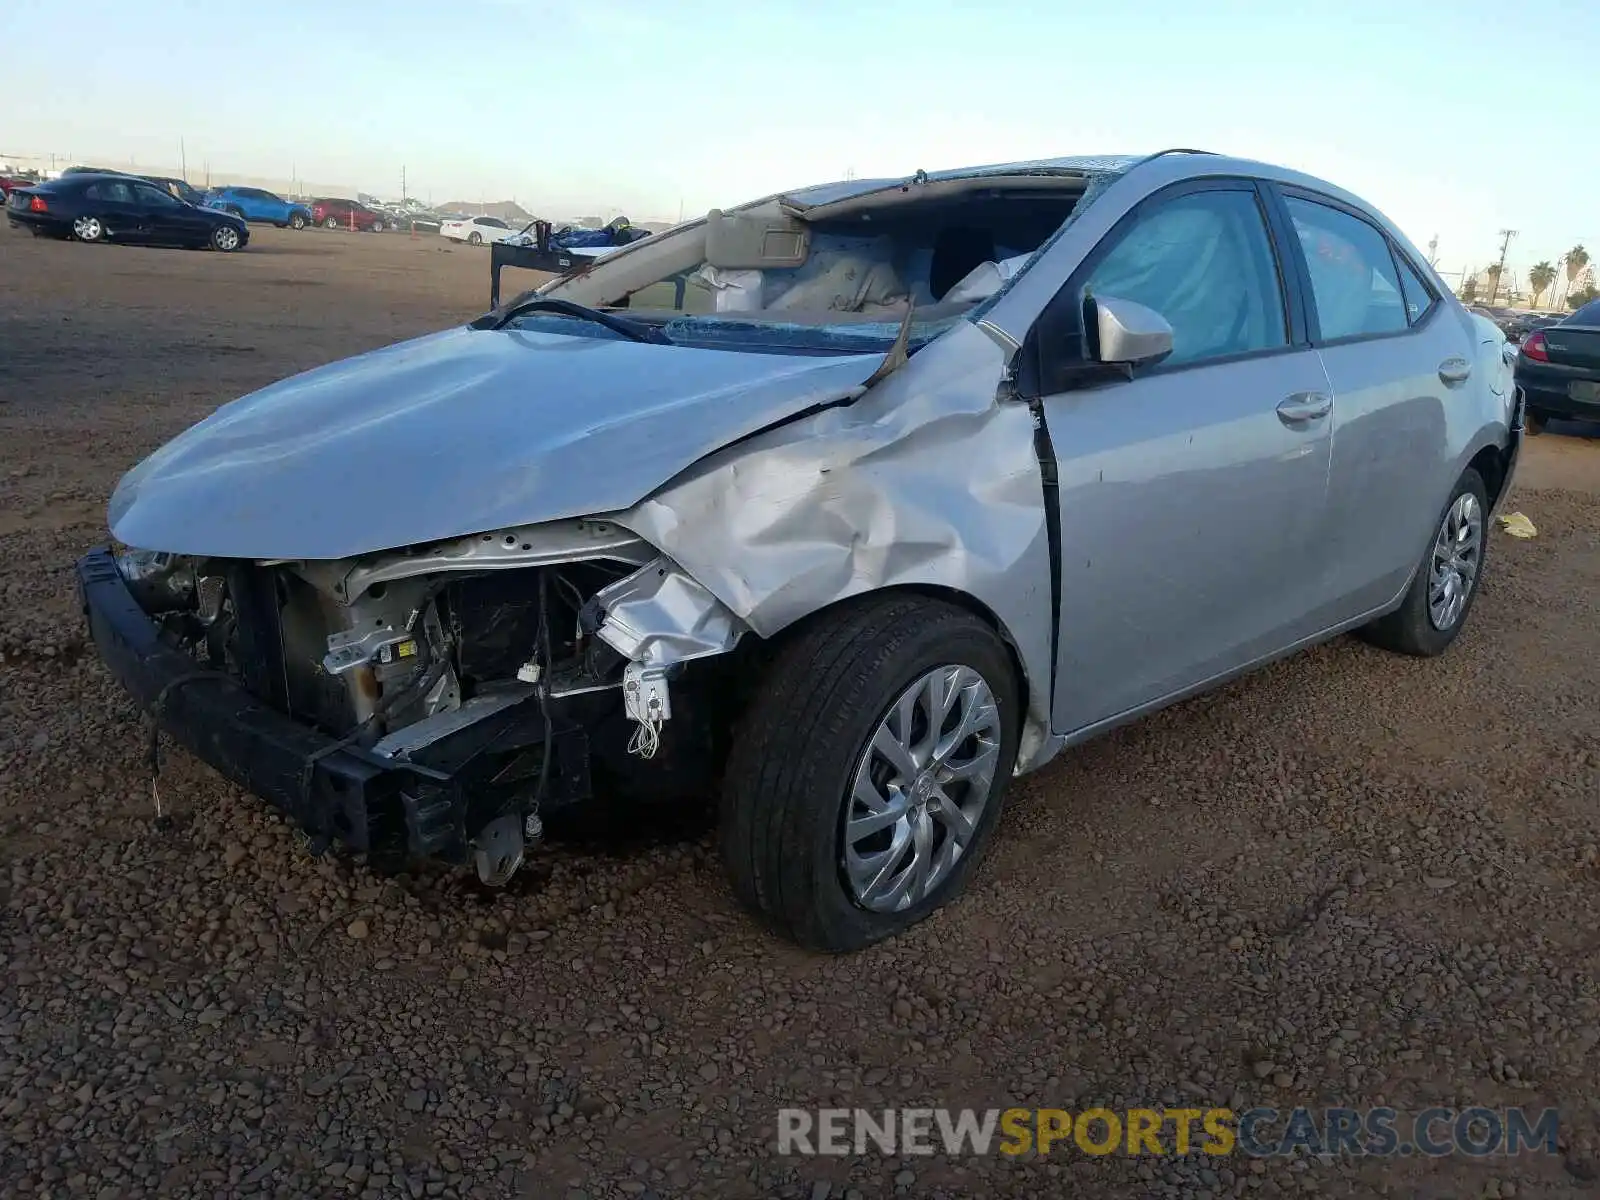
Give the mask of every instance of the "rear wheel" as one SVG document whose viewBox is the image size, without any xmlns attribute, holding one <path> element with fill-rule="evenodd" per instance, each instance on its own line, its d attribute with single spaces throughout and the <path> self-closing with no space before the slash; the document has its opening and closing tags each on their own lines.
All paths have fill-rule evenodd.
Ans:
<svg viewBox="0 0 1600 1200">
<path fill-rule="evenodd" d="M 81 216 L 73 221 L 72 228 L 73 234 L 78 240 L 86 242 L 97 242 L 103 240 L 105 236 L 105 227 L 98 217 L 90 216 Z"/>
<path fill-rule="evenodd" d="M 289 226 L 295 230 L 303 230 L 308 223 L 304 213 L 297 212 L 290 215 Z"/>
<path fill-rule="evenodd" d="M 725 865 L 737 895 L 780 933 L 808 947 L 835 952 L 857 949 L 909 927 L 957 895 L 984 850 L 999 815 L 1017 750 L 1020 721 L 1019 683 L 1006 649 L 988 625 L 960 608 L 921 596 L 888 595 L 863 598 L 821 618 L 783 650 L 770 666 L 736 733 L 726 770 L 719 833 Z"/>
<path fill-rule="evenodd" d="M 1458 480 L 1400 607 L 1362 629 L 1363 636 L 1374 644 L 1396 652 L 1416 656 L 1433 656 L 1442 653 L 1457 637 L 1465 623 L 1481 581 L 1486 557 L 1489 504 L 1484 483 L 1476 470 L 1468 468 Z"/>
<path fill-rule="evenodd" d="M 333 216 L 328 216 L 323 222 L 324 228 L 332 230 L 339 228 L 339 222 L 337 218 Z"/>
<path fill-rule="evenodd" d="M 371 227 L 371 232 L 380 233 L 384 231 L 385 226 L 383 221 L 379 220 L 373 223 Z"/>
<path fill-rule="evenodd" d="M 481 234 L 477 232 L 472 232 L 467 239 L 468 244 L 475 246 L 483 244 L 483 238 Z"/>
</svg>

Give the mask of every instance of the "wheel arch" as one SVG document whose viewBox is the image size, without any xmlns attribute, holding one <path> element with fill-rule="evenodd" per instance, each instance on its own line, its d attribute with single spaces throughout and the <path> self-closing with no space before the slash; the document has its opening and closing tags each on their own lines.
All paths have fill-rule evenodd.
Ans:
<svg viewBox="0 0 1600 1200">
<path fill-rule="evenodd" d="M 1489 502 L 1489 512 L 1495 512 L 1510 482 L 1516 449 L 1516 441 L 1521 435 L 1513 433 L 1511 441 L 1503 447 L 1493 442 L 1481 446 L 1466 463 L 1466 467 L 1476 470 L 1483 480 Z"/>
<path fill-rule="evenodd" d="M 817 623 L 832 619 L 842 610 L 862 604 L 900 596 L 913 596 L 942 601 L 965 611 L 985 624 L 993 631 L 1004 648 L 1015 674 L 1016 694 L 1013 698 L 1018 705 L 1019 719 L 1026 721 L 1032 682 L 1018 641 L 1006 623 L 994 609 L 972 593 L 950 586 L 924 582 L 906 582 L 848 594 L 837 598 L 775 630 L 762 640 L 768 645 L 778 646 L 810 629 Z"/>
</svg>

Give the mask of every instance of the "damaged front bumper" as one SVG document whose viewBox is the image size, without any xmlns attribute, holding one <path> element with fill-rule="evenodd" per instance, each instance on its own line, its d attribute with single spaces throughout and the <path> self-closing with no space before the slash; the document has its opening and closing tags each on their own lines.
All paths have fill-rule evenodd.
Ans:
<svg viewBox="0 0 1600 1200">
<path fill-rule="evenodd" d="M 336 839 L 358 852 L 396 864 L 420 857 L 463 863 L 474 850 L 470 835 L 501 815 L 475 810 L 475 799 L 459 777 L 459 767 L 471 759 L 470 748 L 449 737 L 434 740 L 424 753 L 401 759 L 330 737 L 265 705 L 230 675 L 201 667 L 195 658 L 162 639 L 159 626 L 139 605 L 108 548 L 87 553 L 76 565 L 81 601 L 97 651 L 118 682 L 177 742 L 232 781 L 269 801 L 324 845 Z M 575 725 L 552 728 L 550 750 L 552 788 L 572 799 L 588 794 L 588 750 L 584 731 Z M 497 722 L 517 719 L 517 702 L 460 731 L 475 741 L 495 737 Z"/>
</svg>

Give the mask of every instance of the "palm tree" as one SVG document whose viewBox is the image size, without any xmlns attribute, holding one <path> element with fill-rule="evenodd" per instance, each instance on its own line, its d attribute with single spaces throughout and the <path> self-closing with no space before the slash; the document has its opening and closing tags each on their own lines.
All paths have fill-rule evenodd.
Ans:
<svg viewBox="0 0 1600 1200">
<path fill-rule="evenodd" d="M 1579 242 L 1563 256 L 1562 261 L 1564 267 L 1566 287 L 1563 294 L 1570 294 L 1572 287 L 1590 261 L 1590 257 L 1584 246 Z"/>
<path fill-rule="evenodd" d="M 1487 277 L 1490 285 L 1489 303 L 1493 303 L 1498 294 L 1501 274 L 1503 269 L 1501 264 L 1497 262 L 1486 267 L 1484 273 Z"/>
<path fill-rule="evenodd" d="M 1529 270 L 1528 278 L 1532 291 L 1531 306 L 1537 307 L 1539 298 L 1548 287 L 1555 281 L 1557 273 L 1555 267 L 1547 260 L 1536 264 Z"/>
</svg>

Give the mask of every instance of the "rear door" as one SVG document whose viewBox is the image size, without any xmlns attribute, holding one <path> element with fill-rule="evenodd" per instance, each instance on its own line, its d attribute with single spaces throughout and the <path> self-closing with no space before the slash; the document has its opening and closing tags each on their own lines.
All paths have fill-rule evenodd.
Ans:
<svg viewBox="0 0 1600 1200">
<path fill-rule="evenodd" d="M 101 179 L 87 186 L 84 193 L 86 211 L 100 220 L 109 239 L 124 242 L 141 242 L 148 239 L 149 229 L 143 213 L 136 203 L 132 188 L 128 182 L 118 179 Z"/>
<path fill-rule="evenodd" d="M 1490 382 L 1472 377 L 1482 367 L 1471 321 L 1453 306 L 1442 303 L 1437 285 L 1391 241 L 1378 223 L 1362 212 L 1317 192 L 1274 187 L 1292 232 L 1292 259 L 1308 303 L 1308 323 L 1336 399 L 1329 477 L 1328 527 L 1319 566 L 1319 619 L 1324 626 L 1352 620 L 1391 602 L 1409 582 L 1453 480 L 1450 427 L 1454 414 L 1471 410 L 1467 390 Z"/>
<path fill-rule="evenodd" d="M 1039 341 L 1041 402 L 1056 463 L 1060 524 L 1059 637 L 1053 723 L 1058 733 L 1077 733 L 1199 688 L 1275 653 L 1318 631 L 1309 619 L 1323 526 L 1333 400 L 1317 353 L 1307 345 L 1298 296 L 1282 262 L 1281 232 L 1273 236 L 1264 196 L 1253 180 L 1220 179 L 1179 185 L 1148 197 L 1113 228 L 1068 281 L 1029 336 Z M 1081 363 L 1081 317 L 1085 295 L 1136 301 L 1162 315 L 1174 329 L 1174 351 L 1167 360 L 1123 377 Z"/>
</svg>

